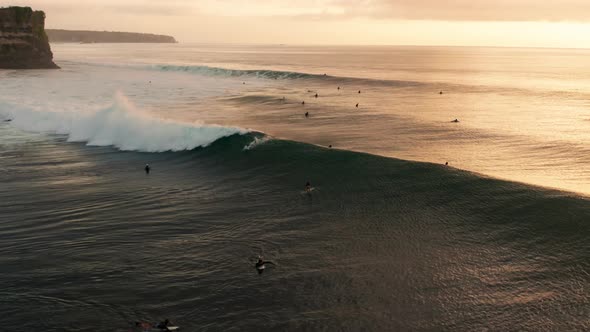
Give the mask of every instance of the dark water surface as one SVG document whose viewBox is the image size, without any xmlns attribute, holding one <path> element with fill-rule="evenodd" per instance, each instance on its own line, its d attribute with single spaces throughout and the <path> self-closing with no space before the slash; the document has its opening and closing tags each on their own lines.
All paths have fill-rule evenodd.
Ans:
<svg viewBox="0 0 590 332">
<path fill-rule="evenodd" d="M 121 152 L 109 147 L 91 147 L 65 142 L 60 136 L 0 150 L 1 271 L 0 280 L 2 321 L 14 331 L 128 331 L 128 321 L 168 318 L 188 331 L 249 330 L 463 330 L 583 330 L 589 328 L 588 275 L 590 202 L 572 195 L 479 177 L 444 166 L 409 162 L 279 140 L 269 141 L 250 150 L 243 150 L 254 138 L 251 134 L 220 139 L 208 148 L 172 153 Z M 252 264 L 258 254 L 278 264 L 258 276 Z M 302 179 L 309 179 L 315 188 L 311 195 L 304 193 Z M 140 165 L 151 163 L 152 173 L 146 176 Z"/>
<path fill-rule="evenodd" d="M 132 321 L 156 322 L 167 318 L 188 331 L 590 331 L 590 189 L 588 50 L 436 48 L 364 48 L 160 45 L 55 45 L 54 50 L 60 71 L 0 71 L 0 331 L 130 331 Z M 259 275 L 253 266 L 259 254 L 275 263 Z M 303 190 L 307 180 L 315 187 L 309 195 Z M 147 176 L 143 169 L 148 162 L 153 171 Z"/>
</svg>

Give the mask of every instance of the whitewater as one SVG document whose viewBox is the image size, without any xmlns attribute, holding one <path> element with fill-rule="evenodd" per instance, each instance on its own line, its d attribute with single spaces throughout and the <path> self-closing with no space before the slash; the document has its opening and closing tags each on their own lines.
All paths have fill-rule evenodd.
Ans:
<svg viewBox="0 0 590 332">
<path fill-rule="evenodd" d="M 10 120 L 10 124 L 19 129 L 30 132 L 67 135 L 67 142 L 84 142 L 91 146 L 113 146 L 124 151 L 156 152 L 190 150 L 200 147 L 206 147 L 218 139 L 227 136 L 246 133 L 246 129 L 217 126 L 198 123 L 186 123 L 158 118 L 138 109 L 121 93 L 117 93 L 114 97 L 114 104 L 108 108 L 94 111 L 90 110 L 82 110 L 74 112 L 45 111 L 33 110 L 12 105 L 4 105 L 0 106 L 4 111 L 4 115 L 0 114 L 5 120 Z"/>
</svg>

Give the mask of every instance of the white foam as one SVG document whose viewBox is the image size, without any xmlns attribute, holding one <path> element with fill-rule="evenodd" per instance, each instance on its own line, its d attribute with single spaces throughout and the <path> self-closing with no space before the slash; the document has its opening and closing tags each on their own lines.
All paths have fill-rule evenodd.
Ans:
<svg viewBox="0 0 590 332">
<path fill-rule="evenodd" d="M 186 123 L 160 118 L 136 107 L 122 93 L 116 93 L 114 105 L 95 111 L 61 111 L 26 108 L 6 104 L 0 105 L 0 116 L 12 119 L 11 125 L 24 131 L 62 134 L 67 135 L 70 142 L 85 142 L 89 145 L 98 146 L 114 146 L 121 150 L 132 151 L 155 152 L 190 150 L 199 147 L 205 147 L 220 138 L 236 134 L 243 134 L 249 132 L 245 129 L 234 127 L 227 127 L 197 123 Z"/>
<path fill-rule="evenodd" d="M 267 142 L 272 139 L 268 136 L 265 136 L 261 137 L 255 137 L 254 140 L 243 148 L 244 151 L 253 149 L 258 146 Z"/>
</svg>

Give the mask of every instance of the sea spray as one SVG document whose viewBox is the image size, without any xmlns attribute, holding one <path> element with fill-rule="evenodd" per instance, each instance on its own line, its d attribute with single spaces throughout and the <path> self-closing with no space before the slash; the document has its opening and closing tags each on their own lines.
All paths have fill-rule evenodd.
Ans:
<svg viewBox="0 0 590 332">
<path fill-rule="evenodd" d="M 253 141 L 247 145 L 243 147 L 243 149 L 244 151 L 251 150 L 262 144 L 263 144 L 271 140 L 272 139 L 268 136 L 264 136 L 262 137 L 255 137 Z"/>
<path fill-rule="evenodd" d="M 83 142 L 93 146 L 113 146 L 121 150 L 130 151 L 155 152 L 190 150 L 199 147 L 204 147 L 209 145 L 220 138 L 236 134 L 244 134 L 250 131 L 242 128 L 213 125 L 197 122 L 187 123 L 160 118 L 135 106 L 126 96 L 119 92 L 115 96 L 114 104 L 109 107 L 93 111 L 82 111 L 78 112 L 50 110 L 37 110 L 6 104 L 0 104 L 0 116 L 12 120 L 11 124 L 17 128 L 25 131 L 60 134 L 67 135 L 70 142 Z"/>
</svg>

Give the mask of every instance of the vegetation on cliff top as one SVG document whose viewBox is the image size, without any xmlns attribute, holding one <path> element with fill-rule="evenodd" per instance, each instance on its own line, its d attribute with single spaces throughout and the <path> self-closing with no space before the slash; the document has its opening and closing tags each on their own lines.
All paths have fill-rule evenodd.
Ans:
<svg viewBox="0 0 590 332">
<path fill-rule="evenodd" d="M 20 24 L 25 23 L 30 21 L 32 16 L 33 20 L 38 20 L 38 18 L 45 19 L 45 13 L 42 11 L 33 11 L 32 7 L 24 6 L 26 7 L 18 6 L 10 6 L 8 7 L 0 7 L 0 10 L 7 10 L 5 9 L 12 10 L 15 14 L 15 23 Z"/>
<path fill-rule="evenodd" d="M 17 24 L 21 24 L 28 21 L 32 15 L 33 11 L 31 7 L 10 7 L 8 8 L 13 10 L 15 14 L 15 19 Z"/>
<path fill-rule="evenodd" d="M 44 29 L 46 17 L 44 11 L 35 11 L 30 7 L 10 6 L 12 7 L 0 7 L 0 33 L 4 38 L 0 38 L 0 68 L 9 69 L 29 69 L 60 68 L 52 61 L 53 55 L 48 41 L 48 37 Z"/>
</svg>

